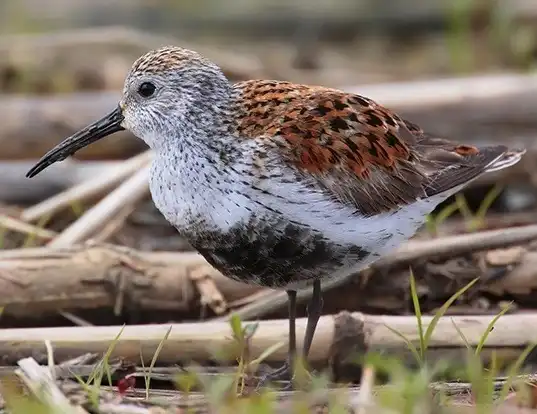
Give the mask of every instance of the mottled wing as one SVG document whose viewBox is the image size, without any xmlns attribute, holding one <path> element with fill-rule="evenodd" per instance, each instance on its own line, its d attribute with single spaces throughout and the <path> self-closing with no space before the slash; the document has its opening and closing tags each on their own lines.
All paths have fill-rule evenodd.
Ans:
<svg viewBox="0 0 537 414">
<path fill-rule="evenodd" d="M 238 126 L 240 136 L 270 140 L 280 155 L 296 171 L 297 179 L 312 182 L 337 201 L 352 206 L 362 215 L 375 215 L 413 202 L 417 199 L 445 192 L 469 181 L 484 172 L 489 165 L 505 153 L 506 148 L 499 146 L 480 149 L 428 136 L 418 127 L 371 100 L 358 95 L 348 94 L 338 90 L 274 81 L 248 81 L 235 85 L 243 97 Z"/>
</svg>

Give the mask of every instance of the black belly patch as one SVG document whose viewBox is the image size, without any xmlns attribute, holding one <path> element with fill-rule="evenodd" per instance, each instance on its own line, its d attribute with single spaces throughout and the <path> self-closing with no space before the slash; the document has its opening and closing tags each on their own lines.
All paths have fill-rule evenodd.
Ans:
<svg viewBox="0 0 537 414">
<path fill-rule="evenodd" d="M 199 221 L 196 225 L 197 232 L 191 227 L 188 232 L 182 232 L 196 250 L 214 267 L 227 276 L 246 283 L 255 284 L 273 288 L 284 287 L 290 283 L 303 282 L 319 278 L 329 277 L 335 270 L 356 264 L 368 257 L 370 252 L 357 245 L 342 245 L 334 243 L 308 227 L 280 220 L 267 221 L 252 217 L 247 224 L 237 225 L 225 233 L 215 230 L 210 230 Z"/>
</svg>

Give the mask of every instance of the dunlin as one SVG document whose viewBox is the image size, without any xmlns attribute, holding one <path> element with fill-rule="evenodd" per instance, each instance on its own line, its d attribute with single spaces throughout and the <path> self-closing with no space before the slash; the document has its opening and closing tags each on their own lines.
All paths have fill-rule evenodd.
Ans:
<svg viewBox="0 0 537 414">
<path fill-rule="evenodd" d="M 128 73 L 119 105 L 106 116 L 69 137 L 45 155 L 27 174 L 29 178 L 53 163 L 106 136 L 125 129 L 145 141 L 155 154 L 150 177 L 150 190 L 156 206 L 164 216 L 208 262 L 228 277 L 247 283 L 286 290 L 289 298 L 289 361 L 282 368 L 264 377 L 261 383 L 291 374 L 290 364 L 296 356 L 295 314 L 296 288 L 312 284 L 313 290 L 303 348 L 303 357 L 307 359 L 322 306 L 321 281 L 359 271 L 415 234 L 435 206 L 483 174 L 511 166 L 520 160 L 524 150 L 511 150 L 501 145 L 477 147 L 453 142 L 427 134 L 422 129 L 368 98 L 334 89 L 272 80 L 253 80 L 231 84 L 217 65 L 196 52 L 177 47 L 164 47 L 141 56 Z"/>
</svg>

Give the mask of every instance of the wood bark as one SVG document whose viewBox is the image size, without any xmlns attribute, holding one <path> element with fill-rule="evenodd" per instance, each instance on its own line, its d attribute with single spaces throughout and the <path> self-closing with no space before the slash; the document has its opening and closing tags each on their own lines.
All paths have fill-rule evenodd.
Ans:
<svg viewBox="0 0 537 414">
<path fill-rule="evenodd" d="M 0 252 L 0 306 L 4 307 L 3 314 L 21 318 L 36 318 L 62 310 L 76 311 L 85 309 L 114 308 L 117 313 L 134 311 L 200 312 L 200 305 L 208 305 L 218 315 L 223 315 L 230 309 L 236 309 L 243 318 L 258 318 L 264 316 L 285 316 L 285 299 L 281 304 L 273 297 L 276 292 L 236 282 L 223 276 L 213 268 L 197 253 L 144 252 L 102 244 L 87 243 L 73 248 L 35 248 Z M 473 289 L 464 303 L 470 303 L 484 293 L 530 300 L 537 287 L 537 252 L 535 243 L 523 243 L 469 255 L 461 249 L 451 258 L 436 259 L 427 253 L 421 258 L 417 253 L 434 241 L 410 241 L 387 260 L 325 293 L 325 312 L 336 312 L 342 309 L 376 309 L 382 312 L 403 312 L 407 308 L 408 292 L 408 266 L 412 265 L 421 295 L 428 297 L 422 304 L 424 310 L 433 309 L 477 276 L 482 280 Z M 439 247 L 448 246 L 447 239 L 438 239 Z M 529 230 L 519 235 L 530 237 Z M 493 305 L 488 312 L 495 312 Z"/>
<path fill-rule="evenodd" d="M 205 362 L 216 358 L 223 363 L 234 361 L 237 356 L 229 322 L 200 322 L 193 323 L 91 327 L 0 329 L 0 353 L 4 364 L 11 364 L 24 357 L 46 355 L 45 340 L 49 340 L 52 344 L 56 361 L 60 362 L 87 353 L 104 354 L 114 342 L 111 358 L 123 358 L 137 364 L 142 356 L 146 367 L 150 362 L 159 344 L 163 342 L 158 359 L 158 364 L 173 364 L 179 362 Z M 409 362 L 412 358 L 406 342 L 392 330 L 397 330 L 413 343 L 420 342 L 415 316 L 380 316 L 343 312 L 337 315 L 326 315 L 320 318 L 310 355 L 311 362 L 318 366 L 330 365 L 341 373 L 342 364 L 349 364 L 348 358 L 369 350 L 382 350 L 404 356 Z M 440 319 L 429 343 L 429 356 L 434 359 L 440 358 L 461 358 L 467 350 L 465 342 L 458 333 L 457 328 L 462 332 L 470 345 L 476 346 L 494 316 L 449 316 Z M 521 349 L 537 340 L 537 332 L 526 327 L 537 324 L 537 313 L 514 315 L 504 315 L 496 323 L 486 342 L 484 356 L 489 356 L 493 348 L 509 361 L 516 358 Z M 287 320 L 269 320 L 258 322 L 258 326 L 249 344 L 250 356 L 255 359 L 267 348 L 281 344 L 279 348 L 267 358 L 268 363 L 286 360 Z M 306 326 L 306 318 L 298 318 L 297 323 L 297 339 L 300 350 Z M 433 318 L 426 315 L 423 320 L 425 330 Z"/>
<path fill-rule="evenodd" d="M 188 311 L 198 307 L 200 302 L 225 310 L 227 305 L 221 298 L 220 294 L 228 301 L 236 300 L 254 292 L 255 288 L 226 278 L 207 264 L 201 256 L 195 253 L 144 253 L 112 246 L 95 246 L 90 243 L 84 246 L 65 249 L 29 249 L 0 252 L 0 306 L 4 306 L 4 313 L 8 315 L 38 318 L 47 313 L 63 310 L 97 309 L 103 307 L 113 307 L 118 315 L 126 308 L 135 310 Z M 212 282 L 217 286 L 217 291 L 211 290 Z M 205 293 L 201 298 L 199 292 Z"/>
</svg>

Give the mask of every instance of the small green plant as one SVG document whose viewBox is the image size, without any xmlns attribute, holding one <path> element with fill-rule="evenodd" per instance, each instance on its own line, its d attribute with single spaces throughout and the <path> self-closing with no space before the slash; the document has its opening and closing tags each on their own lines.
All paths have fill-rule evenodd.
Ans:
<svg viewBox="0 0 537 414">
<path fill-rule="evenodd" d="M 165 342 L 168 338 L 172 329 L 171 324 L 165 335 L 159 343 L 155 352 L 153 355 L 149 368 L 148 372 L 144 376 L 145 386 L 146 400 L 150 399 L 149 398 L 150 386 L 151 376 L 154 366 L 163 347 Z M 140 354 L 142 367 L 145 373 L 144 358 L 142 353 L 142 349 L 140 349 Z"/>
<path fill-rule="evenodd" d="M 100 388 L 105 374 L 110 385 L 112 382 L 111 368 L 109 364 L 109 360 L 126 325 L 123 325 L 121 329 L 108 348 L 106 352 L 99 362 L 98 362 L 86 381 L 85 381 L 79 376 L 73 373 L 74 376 L 80 384 L 85 390 L 91 403 L 95 409 L 98 409 L 99 403 Z"/>
<path fill-rule="evenodd" d="M 474 1 L 468 0 L 452 0 L 447 10 L 448 14 L 448 25 L 447 40 L 453 69 L 457 72 L 462 73 L 469 71 L 474 68 L 474 55 L 472 45 L 472 28 L 471 15 L 474 4 Z"/>
<path fill-rule="evenodd" d="M 486 215 L 493 203 L 501 193 L 503 190 L 503 186 L 495 185 L 489 190 L 480 204 L 477 211 L 474 214 L 469 207 L 466 199 L 462 193 L 456 194 L 454 201 L 443 208 L 434 216 L 430 214 L 426 219 L 425 225 L 428 232 L 433 235 L 437 235 L 439 226 L 455 213 L 460 212 L 464 219 L 467 231 L 471 232 L 476 231 L 482 228 L 485 222 Z"/>
<path fill-rule="evenodd" d="M 52 216 L 49 214 L 50 215 L 45 215 L 40 217 L 36 225 L 36 227 L 41 229 L 45 229 Z M 26 238 L 23 243 L 22 248 L 26 248 L 31 246 L 33 245 L 36 238 L 35 233 L 30 233 Z"/>
<path fill-rule="evenodd" d="M 454 302 L 477 282 L 477 278 L 473 280 L 454 294 L 440 307 L 431 320 L 425 331 L 423 325 L 423 319 L 414 275 L 411 269 L 410 272 L 410 289 L 417 323 L 419 340 L 419 348 L 407 338 L 399 331 L 389 326 L 386 327 L 403 339 L 414 356 L 418 364 L 423 367 L 425 365 L 426 353 L 432 335 L 440 319 Z"/>
</svg>

